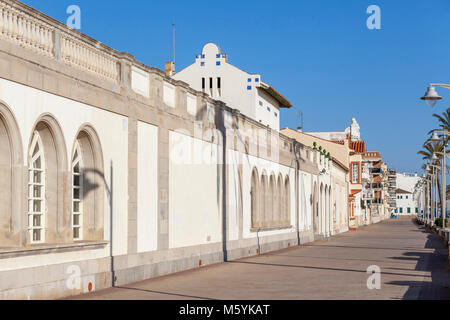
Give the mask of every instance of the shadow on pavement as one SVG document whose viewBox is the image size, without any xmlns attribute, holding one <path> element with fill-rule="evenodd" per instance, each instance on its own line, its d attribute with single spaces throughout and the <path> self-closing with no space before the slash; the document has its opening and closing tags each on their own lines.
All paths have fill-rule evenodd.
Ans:
<svg viewBox="0 0 450 320">
<path fill-rule="evenodd" d="M 188 299 L 192 299 L 211 300 L 217 300 L 212 298 L 207 297 L 203 297 L 188 295 L 175 293 L 158 291 L 153 290 L 136 288 L 132 287 L 116 286 L 115 287 L 115 288 L 127 290 L 141 291 L 142 292 L 153 293 L 166 295 L 182 297 Z"/>
<path fill-rule="evenodd" d="M 404 253 L 402 257 L 392 257 L 390 258 L 403 261 L 410 260 L 417 260 L 415 271 L 430 272 L 431 277 L 427 277 L 421 281 L 393 281 L 387 283 L 389 284 L 403 286 L 408 286 L 408 290 L 403 297 L 404 300 L 414 300 L 418 299 L 425 300 L 446 300 L 450 299 L 450 273 L 448 257 L 448 249 L 437 234 L 427 232 L 423 226 L 419 226 L 419 231 L 428 233 L 425 248 L 434 249 L 432 252 L 421 252 L 413 251 Z M 432 281 L 425 281 L 430 278 Z M 400 268 L 390 268 L 400 270 Z"/>
<path fill-rule="evenodd" d="M 232 263 L 257 265 L 266 266 L 278 267 L 299 268 L 307 269 L 328 270 L 333 271 L 352 272 L 367 273 L 367 269 L 361 270 L 363 269 L 353 269 L 335 268 L 325 267 L 309 266 L 299 265 L 281 264 L 277 264 L 261 262 L 238 261 L 229 261 L 226 263 Z M 405 276 L 422 277 L 422 275 L 407 274 L 403 273 L 383 272 L 383 274 L 396 275 L 401 276 Z"/>
</svg>

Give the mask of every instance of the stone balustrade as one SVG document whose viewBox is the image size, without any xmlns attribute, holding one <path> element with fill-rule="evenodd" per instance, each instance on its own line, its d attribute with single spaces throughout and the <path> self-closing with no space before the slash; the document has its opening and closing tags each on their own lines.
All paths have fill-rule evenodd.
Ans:
<svg viewBox="0 0 450 320">
<path fill-rule="evenodd" d="M 6 40 L 42 55 L 59 60 L 72 66 L 84 70 L 104 79 L 117 83 L 119 80 L 119 69 L 118 65 L 120 53 L 103 45 L 99 42 L 72 30 L 63 24 L 41 14 L 27 6 L 19 2 L 11 0 L 0 0 L 0 39 Z"/>
<path fill-rule="evenodd" d="M 54 56 L 53 50 L 54 46 L 54 42 L 53 38 L 54 28 L 47 24 L 38 20 L 3 1 L 0 1 L 0 37 L 41 54 L 52 57 Z"/>
<path fill-rule="evenodd" d="M 65 62 L 76 67 L 78 67 L 95 74 L 106 79 L 116 82 L 118 81 L 118 69 L 117 65 L 118 59 L 109 54 L 76 39 L 68 34 L 61 34 L 61 59 Z"/>
</svg>

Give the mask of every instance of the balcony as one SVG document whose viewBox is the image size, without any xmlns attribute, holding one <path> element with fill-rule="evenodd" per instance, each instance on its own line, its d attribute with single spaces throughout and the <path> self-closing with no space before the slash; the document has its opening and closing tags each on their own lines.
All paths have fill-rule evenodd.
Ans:
<svg viewBox="0 0 450 320">
<path fill-rule="evenodd" d="M 370 186 L 371 189 L 378 189 L 378 190 L 383 188 L 383 184 L 381 183 L 372 183 Z"/>
<path fill-rule="evenodd" d="M 383 169 L 379 168 L 371 168 L 370 171 L 370 173 L 374 175 L 378 175 L 383 173 Z"/>
</svg>

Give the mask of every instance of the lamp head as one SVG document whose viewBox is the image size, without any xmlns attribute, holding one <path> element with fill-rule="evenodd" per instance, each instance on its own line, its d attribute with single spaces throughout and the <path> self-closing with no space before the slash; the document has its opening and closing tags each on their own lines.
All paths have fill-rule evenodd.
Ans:
<svg viewBox="0 0 450 320">
<path fill-rule="evenodd" d="M 430 137 L 430 142 L 432 142 L 434 146 L 436 146 L 440 143 L 441 139 L 435 131 L 434 131 L 431 138 Z"/>
<path fill-rule="evenodd" d="M 430 85 L 427 90 L 424 96 L 419 99 L 421 99 L 425 101 L 430 107 L 434 107 L 434 106 L 438 100 L 441 100 L 442 98 L 443 97 L 439 96 L 434 87 Z"/>
</svg>

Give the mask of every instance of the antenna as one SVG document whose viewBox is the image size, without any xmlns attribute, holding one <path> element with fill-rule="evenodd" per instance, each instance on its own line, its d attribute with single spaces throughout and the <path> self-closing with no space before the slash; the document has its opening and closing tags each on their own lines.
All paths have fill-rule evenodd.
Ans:
<svg viewBox="0 0 450 320">
<path fill-rule="evenodd" d="M 173 56 L 174 72 L 175 70 L 175 24 L 173 21 L 172 25 L 173 33 Z"/>
<path fill-rule="evenodd" d="M 300 110 L 297 112 L 296 113 L 299 117 L 300 118 L 300 122 L 301 126 L 296 129 L 303 129 L 304 124 L 303 123 L 303 114 L 301 110 Z"/>
</svg>

